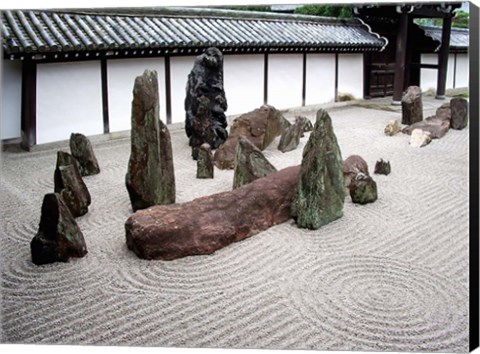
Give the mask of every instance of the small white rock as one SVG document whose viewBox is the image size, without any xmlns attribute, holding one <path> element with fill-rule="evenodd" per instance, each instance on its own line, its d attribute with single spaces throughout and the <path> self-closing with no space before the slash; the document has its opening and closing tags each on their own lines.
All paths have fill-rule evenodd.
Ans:
<svg viewBox="0 0 480 354">
<path fill-rule="evenodd" d="M 410 140 L 410 145 L 413 147 L 422 147 L 430 143 L 431 141 L 431 133 L 420 129 L 414 129 L 412 132 Z"/>
<path fill-rule="evenodd" d="M 397 120 L 390 120 L 384 129 L 384 133 L 389 136 L 392 136 L 400 132 L 401 131 L 401 127 L 399 121 Z"/>
</svg>

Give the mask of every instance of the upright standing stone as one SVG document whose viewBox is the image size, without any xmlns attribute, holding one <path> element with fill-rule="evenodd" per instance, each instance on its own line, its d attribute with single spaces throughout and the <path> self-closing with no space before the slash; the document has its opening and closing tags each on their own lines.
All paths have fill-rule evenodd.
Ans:
<svg viewBox="0 0 480 354">
<path fill-rule="evenodd" d="M 253 181 L 259 178 L 264 177 L 278 170 L 266 159 L 262 152 L 245 137 L 241 136 L 238 142 L 236 152 L 234 172 L 233 189 L 240 187 Z"/>
<path fill-rule="evenodd" d="M 329 114 L 321 108 L 317 113 L 316 123 L 303 152 L 299 182 L 292 201 L 291 213 L 299 227 L 313 229 L 317 229 L 326 224 L 341 217 L 343 213 L 344 197 L 344 180 L 342 168 L 342 158 Z"/>
<path fill-rule="evenodd" d="M 186 113 L 185 128 L 189 143 L 192 148 L 192 157 L 197 160 L 198 148 L 204 143 L 208 143 L 214 149 L 218 148 L 228 137 L 226 116 L 227 104 L 223 84 L 223 56 L 219 49 L 211 47 L 195 59 L 194 66 L 188 77 L 186 92 L 185 107 Z"/>
<path fill-rule="evenodd" d="M 423 120 L 423 111 L 422 96 L 421 89 L 417 86 L 410 86 L 402 98 L 402 124 L 410 125 Z"/>
<path fill-rule="evenodd" d="M 457 130 L 462 130 L 467 126 L 468 122 L 468 101 L 462 98 L 454 98 L 450 101 L 451 113 L 451 128 Z"/>
<path fill-rule="evenodd" d="M 90 141 L 87 137 L 82 134 L 78 133 L 72 133 L 70 137 L 70 149 L 73 157 L 77 160 L 79 167 L 80 172 L 82 176 L 86 176 L 93 175 L 100 173 L 99 165 L 95 155 Z"/>
<path fill-rule="evenodd" d="M 31 242 L 31 250 L 32 262 L 39 265 L 60 261 L 65 263 L 71 257 L 84 257 L 87 253 L 87 247 L 82 233 L 70 212 L 68 208 L 63 202 L 59 194 L 55 193 L 50 193 L 45 195 L 43 200 L 39 230 Z"/>
<path fill-rule="evenodd" d="M 198 151 L 197 168 L 197 173 L 196 177 L 200 179 L 209 179 L 214 178 L 214 171 L 213 156 L 210 145 L 207 143 L 205 143 L 200 146 Z"/>
<path fill-rule="evenodd" d="M 303 121 L 296 121 L 294 124 L 284 129 L 281 136 L 278 146 L 278 150 L 284 153 L 290 151 L 295 150 L 299 144 L 301 136 L 304 134 L 304 130 L 305 126 Z"/>
<path fill-rule="evenodd" d="M 157 71 L 145 70 L 144 75 L 136 77 L 133 91 L 131 145 L 131 151 L 126 178 L 126 185 L 134 211 L 158 204 L 169 204 L 175 202 L 175 183 L 171 142 L 170 136 L 167 126 L 159 119 L 159 104 Z"/>
<path fill-rule="evenodd" d="M 91 203 L 91 196 L 82 178 L 78 168 L 76 159 L 66 152 L 58 151 L 56 167 L 54 174 L 54 192 L 60 195 L 74 217 L 82 216 L 88 212 L 88 207 Z"/>
</svg>

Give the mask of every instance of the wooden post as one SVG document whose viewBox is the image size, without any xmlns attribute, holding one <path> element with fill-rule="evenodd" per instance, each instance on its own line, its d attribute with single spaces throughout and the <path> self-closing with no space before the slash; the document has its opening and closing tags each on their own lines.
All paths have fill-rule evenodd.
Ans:
<svg viewBox="0 0 480 354">
<path fill-rule="evenodd" d="M 339 72 L 338 68 L 339 58 L 338 53 L 335 53 L 335 76 L 334 95 L 334 102 L 338 102 L 338 76 Z"/>
<path fill-rule="evenodd" d="M 108 83 L 107 62 L 106 58 L 102 58 L 101 61 L 101 74 L 102 96 L 103 118 L 104 134 L 106 134 L 110 132 L 109 125 L 109 113 L 108 90 Z"/>
<path fill-rule="evenodd" d="M 452 21 L 451 16 L 443 18 L 442 33 L 442 37 L 440 49 L 439 53 L 438 62 L 439 67 L 438 69 L 437 84 L 437 88 L 436 99 L 444 99 L 445 97 L 448 60 L 450 40 L 451 26 Z"/>
<path fill-rule="evenodd" d="M 264 56 L 264 104 L 268 104 L 268 61 L 268 53 L 265 53 Z"/>
<path fill-rule="evenodd" d="M 170 57 L 166 55 L 165 60 L 165 79 L 166 111 L 166 123 L 171 125 L 172 121 L 172 112 L 171 91 L 171 76 L 170 61 Z"/>
<path fill-rule="evenodd" d="M 21 124 L 21 147 L 28 151 L 36 144 L 36 86 L 37 66 L 36 62 L 26 60 L 23 62 L 22 75 Z"/>
<path fill-rule="evenodd" d="M 366 52 L 368 53 L 364 53 L 364 87 L 363 92 L 364 90 L 364 98 L 368 99 L 371 98 L 371 69 L 372 71 L 371 65 L 372 61 L 370 52 Z"/>
<path fill-rule="evenodd" d="M 392 104 L 397 105 L 401 105 L 402 93 L 404 89 L 405 70 L 406 56 L 407 41 L 408 25 L 408 15 L 402 8 L 402 12 L 400 16 L 399 26 L 396 43 L 395 69 L 394 78 L 394 88 L 393 99 Z"/>
<path fill-rule="evenodd" d="M 302 85 L 302 106 L 305 106 L 306 102 L 306 78 L 307 60 L 307 54 L 305 53 L 303 53 L 303 58 Z"/>
</svg>

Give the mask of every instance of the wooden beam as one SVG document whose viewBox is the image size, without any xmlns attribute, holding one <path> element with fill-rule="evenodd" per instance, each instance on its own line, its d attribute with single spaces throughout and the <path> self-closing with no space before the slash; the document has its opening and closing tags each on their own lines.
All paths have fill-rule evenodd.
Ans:
<svg viewBox="0 0 480 354">
<path fill-rule="evenodd" d="M 302 81 L 302 106 L 305 106 L 306 100 L 306 82 L 307 58 L 307 54 L 305 53 L 303 53 L 303 62 Z"/>
<path fill-rule="evenodd" d="M 401 104 L 402 94 L 404 89 L 404 85 L 406 61 L 407 36 L 408 32 L 408 14 L 404 12 L 400 15 L 399 25 L 396 43 L 395 70 L 394 81 L 394 89 L 393 100 L 392 104 Z"/>
<path fill-rule="evenodd" d="M 165 78 L 166 110 L 166 120 L 167 124 L 171 124 L 172 122 L 172 112 L 171 91 L 171 76 L 170 61 L 170 57 L 166 55 L 165 60 Z"/>
<path fill-rule="evenodd" d="M 268 104 L 268 61 L 269 63 L 268 57 L 268 53 L 265 53 L 264 56 L 264 100 L 263 98 L 264 104 Z"/>
<path fill-rule="evenodd" d="M 449 49 L 450 41 L 451 27 L 452 17 L 446 17 L 443 19 L 442 32 L 442 38 L 441 43 L 438 60 L 438 65 L 437 88 L 436 99 L 445 99 L 446 84 L 448 64 Z"/>
<path fill-rule="evenodd" d="M 36 88 L 37 84 L 36 80 L 37 72 L 37 65 L 34 61 L 23 61 L 22 76 L 21 123 L 21 147 L 28 151 L 36 144 Z"/>
<path fill-rule="evenodd" d="M 102 96 L 103 118 L 104 135 L 110 132 L 109 125 L 109 112 L 108 89 L 108 75 L 107 62 L 106 58 L 101 58 L 101 76 Z"/>
<path fill-rule="evenodd" d="M 335 53 L 335 76 L 334 95 L 334 102 L 338 102 L 338 79 L 339 67 L 338 63 L 339 63 L 338 53 Z"/>
<path fill-rule="evenodd" d="M 372 67 L 371 63 L 372 61 L 371 57 L 371 53 L 364 53 L 363 57 L 364 59 L 364 69 L 363 67 L 364 73 L 364 90 L 363 88 L 364 94 L 364 98 L 371 98 L 371 83 Z"/>
</svg>

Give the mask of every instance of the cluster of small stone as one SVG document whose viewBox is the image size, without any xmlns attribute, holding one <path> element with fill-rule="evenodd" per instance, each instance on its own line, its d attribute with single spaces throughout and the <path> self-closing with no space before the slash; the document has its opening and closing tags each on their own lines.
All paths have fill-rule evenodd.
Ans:
<svg viewBox="0 0 480 354">
<path fill-rule="evenodd" d="M 40 265 L 61 261 L 66 262 L 71 257 L 83 257 L 88 253 L 83 234 L 77 224 L 75 218 L 86 214 L 91 203 L 91 197 L 86 185 L 81 177 L 98 174 L 100 170 L 90 142 L 83 134 L 72 133 L 70 139 L 70 147 L 72 154 L 61 151 L 57 151 L 57 160 L 54 175 L 54 193 L 49 193 L 44 196 L 41 212 L 41 217 L 38 231 L 30 243 L 32 260 L 33 264 Z"/>
<path fill-rule="evenodd" d="M 392 136 L 396 134 L 400 131 L 411 136 L 409 144 L 413 147 L 422 147 L 428 145 L 432 139 L 440 139 L 447 133 L 449 129 L 462 130 L 468 125 L 468 101 L 463 98 L 452 98 L 450 102 L 444 104 L 437 109 L 435 115 L 423 119 L 423 107 L 421 89 L 417 86 L 409 86 L 402 99 L 402 124 L 408 125 L 402 129 L 397 121 L 389 121 L 384 131 L 386 135 Z"/>
</svg>

